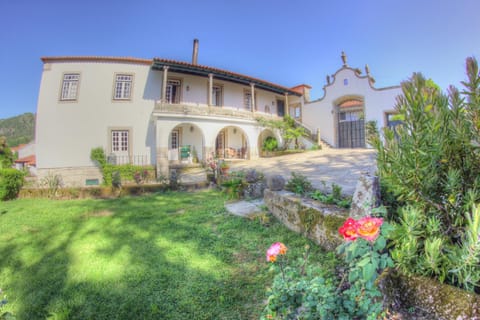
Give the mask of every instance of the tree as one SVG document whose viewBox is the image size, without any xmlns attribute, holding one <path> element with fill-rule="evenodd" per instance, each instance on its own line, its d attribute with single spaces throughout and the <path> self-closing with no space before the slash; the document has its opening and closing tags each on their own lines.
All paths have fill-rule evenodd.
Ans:
<svg viewBox="0 0 480 320">
<path fill-rule="evenodd" d="M 303 136 L 307 136 L 305 130 L 302 126 L 297 126 L 294 119 L 287 115 L 281 120 L 267 120 L 263 118 L 258 118 L 257 121 L 263 126 L 269 128 L 273 130 L 279 130 L 281 135 L 284 140 L 284 148 L 286 149 L 293 140 L 295 144 L 295 149 L 299 149 L 299 144 L 298 139 Z"/>
<path fill-rule="evenodd" d="M 7 144 L 7 140 L 6 137 L 2 136 L 0 138 L 0 168 L 9 168 L 13 165 L 14 157 L 14 156 Z"/>
</svg>

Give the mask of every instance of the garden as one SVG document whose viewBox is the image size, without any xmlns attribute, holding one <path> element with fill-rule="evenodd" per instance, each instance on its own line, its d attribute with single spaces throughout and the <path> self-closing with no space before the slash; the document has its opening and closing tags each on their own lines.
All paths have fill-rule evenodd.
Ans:
<svg viewBox="0 0 480 320">
<path fill-rule="evenodd" d="M 258 319 L 264 307 L 265 289 L 270 283 L 273 275 L 265 258 L 265 252 L 272 242 L 281 241 L 288 244 L 292 258 L 301 257 L 305 246 L 311 246 L 311 261 L 324 270 L 332 270 L 336 263 L 336 256 L 324 252 L 302 237 L 285 229 L 283 225 L 273 220 L 266 226 L 258 219 L 247 220 L 226 214 L 224 207 L 225 195 L 215 190 L 204 190 L 195 192 L 166 192 L 134 197 L 127 196 L 111 199 L 55 200 L 47 199 L 21 199 L 2 203 L 0 217 L 0 283 L 7 302 L 0 310 L 0 314 L 9 312 L 18 319 Z"/>
<path fill-rule="evenodd" d="M 370 122 L 367 127 L 368 142 L 376 151 L 382 204 L 362 218 L 345 218 L 335 228 L 343 242 L 334 251 L 326 252 L 302 236 L 289 231 L 266 213 L 248 219 L 227 215 L 224 206 L 225 201 L 257 193 L 265 187 L 263 174 L 253 171 L 228 173 L 218 176 L 218 188 L 188 193 L 169 191 L 112 198 L 75 200 L 21 199 L 4 202 L 0 211 L 0 287 L 6 298 L 0 301 L 0 318 L 37 319 L 302 319 L 388 319 L 394 317 L 380 285 L 385 273 L 392 271 L 408 277 L 421 277 L 428 282 L 443 284 L 471 295 L 476 302 L 480 300 L 480 76 L 477 62 L 473 57 L 466 60 L 466 80 L 461 91 L 451 86 L 446 95 L 430 80 L 417 73 L 402 84 L 403 95 L 397 99 L 396 118 L 402 125 L 380 131 Z M 422 315 L 426 319 L 475 319 L 480 317 L 479 305 L 462 302 L 451 308 L 449 297 L 443 297 L 430 311 L 418 306 L 409 310 L 412 320 Z M 348 209 L 350 202 L 341 196 L 341 189 L 333 183 L 331 195 L 314 190 L 306 177 L 293 173 L 284 188 L 301 197 Z M 22 176 L 11 169 L 0 169 L 0 198 L 14 199 L 20 190 Z M 137 185 L 145 179 L 139 174 Z"/>
</svg>

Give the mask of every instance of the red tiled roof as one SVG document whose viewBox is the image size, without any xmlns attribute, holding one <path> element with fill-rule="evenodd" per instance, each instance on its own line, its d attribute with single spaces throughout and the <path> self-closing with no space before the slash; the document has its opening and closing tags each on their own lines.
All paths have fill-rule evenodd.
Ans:
<svg viewBox="0 0 480 320">
<path fill-rule="evenodd" d="M 153 59 L 145 59 L 129 57 L 113 57 L 91 56 L 59 56 L 55 57 L 41 57 L 42 62 L 46 63 L 55 62 L 72 62 L 76 61 L 83 62 L 119 62 L 128 63 L 143 64 L 148 65 L 152 64 Z"/>
<path fill-rule="evenodd" d="M 200 72 L 212 73 L 216 76 L 222 76 L 231 80 L 233 79 L 251 82 L 255 83 L 266 88 L 270 88 L 277 91 L 280 91 L 295 95 L 302 95 L 299 91 L 295 90 L 260 79 L 233 72 L 212 67 L 206 66 L 168 59 L 157 58 L 151 59 L 145 59 L 129 57 L 113 57 L 91 56 L 59 56 L 55 57 L 42 57 L 41 59 L 44 63 L 59 62 L 110 62 L 129 63 L 149 65 L 155 66 L 157 63 L 171 66 L 173 72 L 175 66 L 183 68 L 183 72 L 189 72 L 193 74 Z"/>
<path fill-rule="evenodd" d="M 27 165 L 31 165 L 35 166 L 36 164 L 36 156 L 34 155 L 31 155 L 15 160 L 15 163 L 23 163 Z"/>
<path fill-rule="evenodd" d="M 351 99 L 352 100 L 347 100 L 339 104 L 339 107 L 347 107 L 362 106 L 363 104 L 363 102 L 359 100 Z"/>
<path fill-rule="evenodd" d="M 305 88 L 309 89 L 313 88 L 312 87 L 306 84 L 301 84 L 296 86 L 295 86 L 291 88 L 290 89 L 297 92 L 301 94 L 304 94 L 304 90 Z"/>
<path fill-rule="evenodd" d="M 21 149 L 27 145 L 25 144 L 20 144 L 20 145 L 13 147 L 12 147 L 9 149 L 13 152 L 17 152 Z"/>
<path fill-rule="evenodd" d="M 162 65 L 169 66 L 169 70 L 183 72 L 189 72 L 193 74 L 205 74 L 212 73 L 216 77 L 225 78 L 226 80 L 242 82 L 243 83 L 254 83 L 260 87 L 269 88 L 278 91 L 295 95 L 300 95 L 298 92 L 286 87 L 268 81 L 234 72 L 229 71 L 207 66 L 196 64 L 187 63 L 187 62 L 158 58 L 154 58 L 153 66 L 159 69 Z M 174 70 L 177 68 L 179 70 Z"/>
</svg>

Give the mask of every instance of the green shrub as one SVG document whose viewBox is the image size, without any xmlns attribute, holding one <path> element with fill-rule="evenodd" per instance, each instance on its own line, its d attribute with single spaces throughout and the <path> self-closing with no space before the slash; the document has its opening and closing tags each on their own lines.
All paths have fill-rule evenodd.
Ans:
<svg viewBox="0 0 480 320">
<path fill-rule="evenodd" d="M 276 138 L 274 137 L 268 136 L 263 143 L 262 149 L 265 151 L 274 151 L 278 149 L 278 142 Z"/>
<path fill-rule="evenodd" d="M 468 81 L 462 83 L 466 89 L 462 92 L 451 86 L 447 95 L 443 94 L 431 80 L 427 80 L 420 74 L 414 74 L 409 81 L 402 83 L 403 96 L 398 98 L 396 107 L 398 118 L 404 123 L 395 128 L 395 132 L 389 128 L 384 131 L 383 139 L 372 137 L 372 144 L 377 150 L 377 164 L 382 186 L 390 201 L 394 198 L 405 207 L 390 216 L 398 223 L 392 239 L 396 249 L 391 253 L 403 272 L 431 276 L 466 289 L 480 291 L 478 283 L 472 285 L 472 279 L 480 279 L 480 248 L 472 243 L 471 237 L 478 233 L 473 223 L 477 210 L 475 205 L 480 199 L 480 164 L 478 160 L 480 148 L 480 79 L 477 61 L 473 58 L 467 58 L 467 73 Z M 470 262 L 471 267 L 460 270 L 458 260 Z M 472 253 L 467 259 L 465 248 L 469 245 Z"/>
<path fill-rule="evenodd" d="M 291 175 L 291 179 L 287 182 L 286 187 L 285 185 L 286 190 L 293 192 L 300 195 L 305 195 L 314 189 L 313 188 L 311 182 L 309 181 L 307 177 L 299 173 L 292 172 Z"/>
<path fill-rule="evenodd" d="M 57 194 L 58 189 L 62 188 L 63 183 L 61 175 L 53 174 L 49 173 L 48 175 L 41 179 L 40 184 L 42 187 L 46 188 L 48 193 L 48 197 L 55 197 Z"/>
<path fill-rule="evenodd" d="M 151 166 L 139 166 L 130 164 L 116 165 L 108 163 L 103 148 L 99 147 L 91 150 L 90 158 L 99 167 L 102 172 L 104 185 L 109 186 L 113 186 L 118 189 L 122 184 L 132 182 L 139 184 L 145 183 L 149 178 L 155 176 L 154 168 Z"/>
<path fill-rule="evenodd" d="M 221 186 L 223 187 L 223 191 L 227 194 L 229 198 L 234 199 L 238 199 L 242 197 L 243 191 L 246 185 L 245 178 L 245 173 L 242 171 L 235 171 L 223 179 Z"/>
<path fill-rule="evenodd" d="M 103 167 L 107 164 L 107 159 L 103 148 L 99 147 L 98 147 L 91 150 L 90 159 L 96 163 L 96 165 L 102 168 Z"/>
<path fill-rule="evenodd" d="M 10 168 L 6 169 L 0 169 L 0 200 L 4 201 L 14 199 L 18 196 L 20 190 L 24 183 L 24 172 L 15 169 Z"/>
</svg>

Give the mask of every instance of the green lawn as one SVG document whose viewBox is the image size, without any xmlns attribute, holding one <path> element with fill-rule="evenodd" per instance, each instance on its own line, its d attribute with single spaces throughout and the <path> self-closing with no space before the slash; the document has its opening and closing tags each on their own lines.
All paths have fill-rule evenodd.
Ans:
<svg viewBox="0 0 480 320">
<path fill-rule="evenodd" d="M 272 242 L 283 241 L 289 248 L 289 257 L 300 256 L 306 243 L 312 244 L 274 221 L 267 227 L 256 221 L 228 215 L 224 209 L 225 196 L 215 191 L 200 191 L 193 193 L 169 193 L 104 200 L 69 200 L 26 199 L 0 203 L 0 286 L 10 301 L 0 312 L 9 311 L 21 319 L 258 319 L 265 299 L 265 291 L 273 277 L 265 260 L 265 252 Z M 312 255 L 314 260 L 321 261 L 324 255 L 320 250 L 315 248 Z"/>
</svg>

